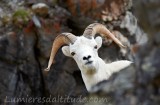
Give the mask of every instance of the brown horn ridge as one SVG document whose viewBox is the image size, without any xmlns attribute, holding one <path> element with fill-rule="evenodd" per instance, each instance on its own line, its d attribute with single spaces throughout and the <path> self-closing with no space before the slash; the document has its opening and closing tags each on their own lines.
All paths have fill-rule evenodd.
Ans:
<svg viewBox="0 0 160 105">
<path fill-rule="evenodd" d="M 119 46 L 124 48 L 125 46 L 111 33 L 104 25 L 97 23 L 92 23 L 94 24 L 89 24 L 91 25 L 87 26 L 83 34 L 84 37 L 85 35 L 85 37 L 90 39 L 95 36 L 96 33 L 100 33 L 98 34 L 111 38 L 115 43 L 119 45 Z"/>
<path fill-rule="evenodd" d="M 76 40 L 77 39 L 76 36 L 70 33 L 61 33 L 63 34 L 58 35 L 55 39 L 53 43 L 51 52 L 49 62 L 48 61 L 48 66 L 45 70 L 45 71 L 49 71 L 52 64 L 55 56 L 58 50 L 62 45 L 67 44 L 71 44 L 69 43 L 73 44 Z"/>
</svg>

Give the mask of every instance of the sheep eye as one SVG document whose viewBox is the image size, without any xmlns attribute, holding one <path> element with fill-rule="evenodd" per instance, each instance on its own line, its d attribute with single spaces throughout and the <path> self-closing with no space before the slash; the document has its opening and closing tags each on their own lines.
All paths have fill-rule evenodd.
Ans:
<svg viewBox="0 0 160 105">
<path fill-rule="evenodd" d="M 96 44 L 94 47 L 96 50 L 98 48 Z"/>
<path fill-rule="evenodd" d="M 75 54 L 75 52 L 71 52 L 71 55 L 74 56 Z"/>
</svg>

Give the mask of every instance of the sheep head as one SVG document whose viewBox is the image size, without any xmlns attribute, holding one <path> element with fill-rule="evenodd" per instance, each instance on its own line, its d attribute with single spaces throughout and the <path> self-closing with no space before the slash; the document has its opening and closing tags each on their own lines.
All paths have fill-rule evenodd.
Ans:
<svg viewBox="0 0 160 105">
<path fill-rule="evenodd" d="M 45 70 L 49 70 L 50 68 L 54 58 L 57 51 L 62 45 L 67 44 L 67 46 L 63 46 L 62 49 L 63 54 L 67 56 L 72 57 L 76 62 L 78 66 L 82 72 L 90 72 L 88 71 L 96 72 L 97 69 L 98 71 L 98 54 L 97 52 L 100 47 L 101 47 L 102 43 L 102 38 L 99 36 L 95 38 L 94 37 L 96 33 L 100 33 L 99 34 L 110 38 L 117 44 L 121 47 L 126 47 L 107 29 L 104 25 L 97 23 L 92 23 L 94 24 L 90 24 L 85 30 L 82 36 L 79 37 L 74 35 L 70 33 L 63 33 L 57 36 L 53 43 L 52 49 L 49 62 L 48 64 L 48 68 Z"/>
<path fill-rule="evenodd" d="M 97 66 L 98 62 L 98 54 L 97 52 L 99 48 L 100 48 L 102 43 L 102 39 L 101 37 L 97 37 L 94 39 L 95 38 L 89 39 L 83 36 L 79 36 L 81 37 L 77 37 L 77 39 L 74 44 L 69 44 L 71 45 L 62 47 L 62 51 L 64 55 L 71 57 L 75 60 L 77 64 L 80 69 L 80 70 L 84 70 L 81 72 L 95 72 L 95 71 L 99 69 L 97 69 L 98 65 Z"/>
</svg>

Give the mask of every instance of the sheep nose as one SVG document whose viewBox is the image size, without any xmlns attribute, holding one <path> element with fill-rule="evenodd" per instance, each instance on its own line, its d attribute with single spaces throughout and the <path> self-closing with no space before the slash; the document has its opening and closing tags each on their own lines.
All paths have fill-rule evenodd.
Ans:
<svg viewBox="0 0 160 105">
<path fill-rule="evenodd" d="M 92 57 L 89 55 L 87 57 L 85 56 L 84 55 L 83 60 L 88 60 Z"/>
</svg>

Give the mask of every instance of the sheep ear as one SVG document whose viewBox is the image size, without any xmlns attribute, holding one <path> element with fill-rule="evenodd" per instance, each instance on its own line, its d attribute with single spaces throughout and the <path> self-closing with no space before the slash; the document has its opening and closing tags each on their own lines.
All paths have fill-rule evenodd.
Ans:
<svg viewBox="0 0 160 105">
<path fill-rule="evenodd" d="M 69 50 L 69 46 L 63 46 L 62 49 L 63 54 L 66 56 L 71 57 L 70 51 Z"/>
<path fill-rule="evenodd" d="M 98 48 L 100 48 L 102 44 L 102 38 L 99 36 L 95 38 L 96 43 L 97 41 Z"/>
</svg>

